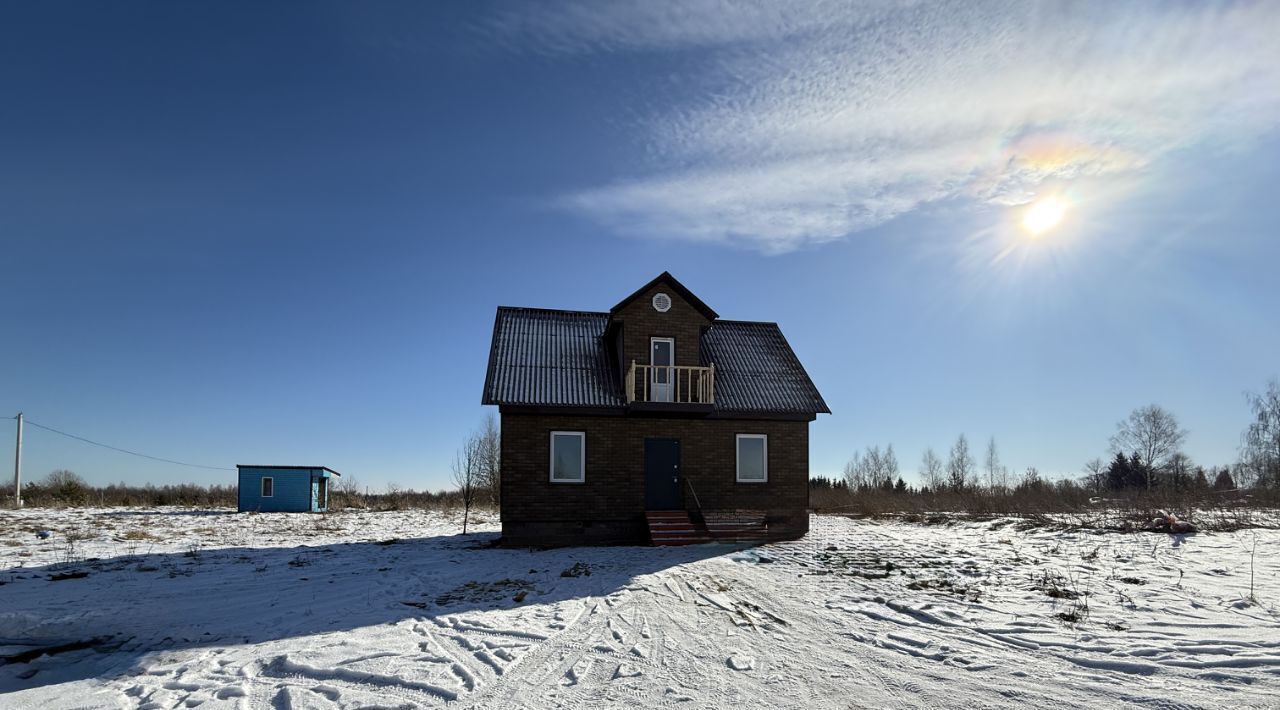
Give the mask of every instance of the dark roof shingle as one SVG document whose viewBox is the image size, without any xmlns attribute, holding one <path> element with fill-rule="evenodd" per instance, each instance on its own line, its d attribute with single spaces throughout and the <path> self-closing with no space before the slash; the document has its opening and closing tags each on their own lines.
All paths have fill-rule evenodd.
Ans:
<svg viewBox="0 0 1280 710">
<path fill-rule="evenodd" d="M 744 412 L 830 413 L 829 409 L 778 327 L 775 323 L 736 321 L 716 321 L 701 337 L 701 358 L 704 366 L 715 364 L 715 399 L 718 410 Z"/>
<path fill-rule="evenodd" d="M 610 317 L 607 313 L 500 307 L 497 312 L 483 398 L 483 404 L 606 408 L 626 406 L 617 365 L 605 340 Z M 831 412 L 775 323 L 718 320 L 702 334 L 701 363 L 716 366 L 715 409 L 728 412 L 817 414 Z"/>
<path fill-rule="evenodd" d="M 542 309 L 502 307 L 497 310 L 483 404 L 498 404 L 602 407 L 625 406 L 622 390 L 615 367 L 611 363 L 603 336 L 609 320 L 608 313 L 580 312 Z"/>
</svg>

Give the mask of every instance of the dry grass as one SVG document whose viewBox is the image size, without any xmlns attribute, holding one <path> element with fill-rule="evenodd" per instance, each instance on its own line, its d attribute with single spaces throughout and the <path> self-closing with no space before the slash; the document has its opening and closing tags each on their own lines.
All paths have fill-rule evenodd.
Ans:
<svg viewBox="0 0 1280 710">
<path fill-rule="evenodd" d="M 152 541 L 162 539 L 147 531 L 139 529 L 133 529 L 126 532 L 119 536 L 121 540 L 138 541 Z"/>
<path fill-rule="evenodd" d="M 70 508 L 90 506 L 101 507 L 152 507 L 157 506 L 210 507 L 234 507 L 237 503 L 238 492 L 236 485 L 214 485 L 206 486 L 191 484 L 156 486 L 130 486 L 119 484 L 97 487 L 85 484 L 57 487 L 46 485 L 40 481 L 34 481 L 23 485 L 23 501 L 25 507 L 48 508 Z M 12 483 L 0 487 L 0 499 L 12 501 Z"/>
<path fill-rule="evenodd" d="M 1052 487 L 1031 491 L 1005 490 L 1000 491 L 974 490 L 962 492 L 917 492 L 897 493 L 879 490 L 852 493 L 845 489 L 813 489 L 810 493 L 810 505 L 816 512 L 870 518 L 890 518 L 925 524 L 946 524 L 959 519 L 979 520 L 1010 517 L 1024 519 L 1029 526 L 1069 529 L 1098 529 L 1131 532 L 1140 530 L 1160 511 L 1168 511 L 1206 531 L 1231 531 L 1249 528 L 1280 528 L 1280 495 L 1270 490 L 1212 492 L 1138 491 L 1093 495 L 1076 485 L 1060 489 Z"/>
<path fill-rule="evenodd" d="M 98 487 L 83 485 L 76 488 L 71 495 L 65 490 L 44 485 L 37 481 L 23 486 L 24 507 L 36 508 L 125 507 L 153 507 L 168 506 L 198 508 L 235 508 L 238 503 L 238 490 L 236 485 L 216 485 L 204 486 L 193 484 L 157 486 L 128 486 L 121 484 Z M 462 508 L 461 494 L 456 491 L 420 491 L 390 485 L 381 491 L 373 491 L 363 487 L 353 478 L 344 478 L 335 483 L 330 492 L 330 510 L 337 512 L 347 509 L 382 511 L 419 509 L 449 511 Z M 0 484 L 0 507 L 11 507 L 12 485 Z M 477 507 L 482 509 L 487 506 L 496 509 L 491 501 L 482 501 Z"/>
</svg>

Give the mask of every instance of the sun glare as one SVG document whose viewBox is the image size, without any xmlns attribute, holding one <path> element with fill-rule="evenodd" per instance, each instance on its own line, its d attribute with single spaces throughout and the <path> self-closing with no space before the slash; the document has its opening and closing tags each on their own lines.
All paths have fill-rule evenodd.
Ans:
<svg viewBox="0 0 1280 710">
<path fill-rule="evenodd" d="M 1069 206 L 1067 201 L 1061 197 L 1052 196 L 1039 199 L 1030 205 L 1026 210 L 1022 218 L 1022 226 L 1032 237 L 1038 237 L 1050 230 L 1061 222 Z"/>
</svg>

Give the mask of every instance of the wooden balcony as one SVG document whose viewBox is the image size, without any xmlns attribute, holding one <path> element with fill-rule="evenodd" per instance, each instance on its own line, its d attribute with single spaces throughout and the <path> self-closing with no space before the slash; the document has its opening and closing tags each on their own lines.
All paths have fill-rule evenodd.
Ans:
<svg viewBox="0 0 1280 710">
<path fill-rule="evenodd" d="M 664 409 L 711 410 L 714 404 L 715 364 L 708 367 L 688 366 L 659 366 L 642 364 L 632 361 L 627 373 L 625 386 L 628 405 L 648 409 Z"/>
</svg>

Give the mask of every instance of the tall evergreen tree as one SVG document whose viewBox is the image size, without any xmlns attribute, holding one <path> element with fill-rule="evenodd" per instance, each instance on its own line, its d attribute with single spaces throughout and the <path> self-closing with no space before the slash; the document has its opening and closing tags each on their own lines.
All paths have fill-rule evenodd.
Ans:
<svg viewBox="0 0 1280 710">
<path fill-rule="evenodd" d="M 1131 482 L 1131 471 L 1129 459 L 1123 453 L 1116 453 L 1108 467 L 1104 472 L 1105 479 L 1107 488 L 1114 491 L 1122 490 L 1129 486 Z"/>
</svg>

